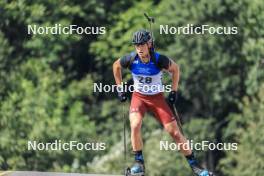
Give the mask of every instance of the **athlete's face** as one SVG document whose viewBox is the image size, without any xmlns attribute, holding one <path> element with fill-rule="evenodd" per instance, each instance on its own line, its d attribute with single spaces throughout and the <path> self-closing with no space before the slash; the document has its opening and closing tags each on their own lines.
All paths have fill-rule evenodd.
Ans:
<svg viewBox="0 0 264 176">
<path fill-rule="evenodd" d="M 149 53 L 150 43 L 144 43 L 146 44 L 141 44 L 135 45 L 135 47 L 136 51 L 140 58 L 144 58 L 149 56 Z"/>
</svg>

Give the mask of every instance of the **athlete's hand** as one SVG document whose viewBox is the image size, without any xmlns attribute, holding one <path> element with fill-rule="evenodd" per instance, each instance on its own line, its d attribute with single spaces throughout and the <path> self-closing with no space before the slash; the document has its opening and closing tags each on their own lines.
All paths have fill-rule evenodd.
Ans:
<svg viewBox="0 0 264 176">
<path fill-rule="evenodd" d="M 177 91 L 171 91 L 168 97 L 169 103 L 174 104 L 176 103 L 178 96 L 178 95 Z"/>
<path fill-rule="evenodd" d="M 118 98 L 120 101 L 121 102 L 125 102 L 127 100 L 127 96 L 125 92 L 118 92 Z"/>
</svg>

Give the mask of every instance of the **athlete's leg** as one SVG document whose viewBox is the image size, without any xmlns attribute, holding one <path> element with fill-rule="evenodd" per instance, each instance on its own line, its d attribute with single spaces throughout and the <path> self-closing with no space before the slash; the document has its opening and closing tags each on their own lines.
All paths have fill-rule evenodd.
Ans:
<svg viewBox="0 0 264 176">
<path fill-rule="evenodd" d="M 164 127 L 164 128 L 172 137 L 179 146 L 180 147 L 180 151 L 186 156 L 190 155 L 192 152 L 189 147 L 187 139 L 184 137 L 179 128 L 176 121 L 174 116 L 165 99 L 163 95 L 164 94 L 158 94 L 158 95 L 153 96 L 151 101 L 149 101 L 148 105 L 153 112 L 154 112 L 155 116 L 158 120 Z"/>
<path fill-rule="evenodd" d="M 165 124 L 164 125 L 164 129 L 168 132 L 178 145 L 180 149 L 180 151 L 184 154 L 182 155 L 187 156 L 191 154 L 192 152 L 188 144 L 188 142 L 186 138 L 184 136 L 180 131 L 178 126 L 176 120 L 173 121 L 169 123 Z"/>
<path fill-rule="evenodd" d="M 144 175 L 144 159 L 142 151 L 143 147 L 143 145 L 141 133 L 141 129 L 143 117 L 146 110 L 146 108 L 141 96 L 137 93 L 133 93 L 131 102 L 130 111 L 130 117 L 131 137 L 131 141 L 133 150 L 135 154 L 135 163 L 131 168 L 131 175 Z"/>
<path fill-rule="evenodd" d="M 143 147 L 143 144 L 141 134 L 141 128 L 142 122 L 146 108 L 141 96 L 140 95 L 140 94 L 135 92 L 132 94 L 132 98 L 130 108 L 130 115 L 129 120 L 130 118 L 131 136 L 131 140 L 133 151 L 141 151 Z"/>
<path fill-rule="evenodd" d="M 179 129 L 179 128 L 173 114 L 166 101 L 163 95 L 159 94 L 149 102 L 154 102 L 152 103 L 148 103 L 148 106 L 151 107 L 152 111 L 154 112 L 156 117 L 163 125 L 166 131 L 172 136 L 176 143 L 178 143 L 181 151 L 186 158 L 190 166 L 194 173 L 198 176 L 211 176 L 212 174 L 207 170 L 200 167 L 192 151 L 188 145 L 187 140 L 183 135 Z"/>
<path fill-rule="evenodd" d="M 143 147 L 143 144 L 141 135 L 141 131 L 142 119 L 143 119 L 142 115 L 138 112 L 131 112 L 130 115 L 130 119 L 131 135 L 131 139 L 132 147 L 133 151 L 141 151 Z"/>
<path fill-rule="evenodd" d="M 180 151 L 186 156 L 190 155 L 192 152 L 189 146 L 188 147 L 188 142 L 186 138 L 184 137 L 179 128 L 175 119 L 174 115 L 171 110 L 167 103 L 163 94 L 159 94 L 152 97 L 151 96 L 152 100 L 150 101 L 149 101 L 148 105 L 155 114 L 155 115 L 159 122 L 163 125 L 165 130 L 169 133 L 178 145 L 180 147 Z"/>
</svg>

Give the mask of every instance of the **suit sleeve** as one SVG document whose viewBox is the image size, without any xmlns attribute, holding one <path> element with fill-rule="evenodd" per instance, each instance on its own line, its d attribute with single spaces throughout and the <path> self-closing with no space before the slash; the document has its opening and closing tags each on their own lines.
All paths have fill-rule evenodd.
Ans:
<svg viewBox="0 0 264 176">
<path fill-rule="evenodd" d="M 123 68 L 128 68 L 130 64 L 131 55 L 130 57 L 129 53 L 128 55 L 126 55 L 120 58 L 120 63 Z"/>
<path fill-rule="evenodd" d="M 168 57 L 164 55 L 160 55 L 157 63 L 159 67 L 160 68 L 164 69 L 168 69 L 171 63 L 169 62 L 171 62 L 169 58 Z"/>
</svg>

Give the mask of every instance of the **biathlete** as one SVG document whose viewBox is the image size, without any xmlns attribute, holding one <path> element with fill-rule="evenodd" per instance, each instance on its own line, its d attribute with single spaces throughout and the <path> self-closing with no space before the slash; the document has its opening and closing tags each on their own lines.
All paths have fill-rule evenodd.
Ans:
<svg viewBox="0 0 264 176">
<path fill-rule="evenodd" d="M 116 84 L 122 87 L 122 68 L 127 68 L 131 71 L 134 83 L 134 91 L 132 95 L 129 115 L 131 132 L 131 141 L 132 147 L 135 157 L 135 162 L 131 168 L 131 176 L 140 176 L 145 174 L 144 159 L 142 151 L 143 147 L 143 143 L 141 135 L 141 127 L 143 118 L 146 111 L 151 111 L 155 116 L 158 121 L 162 124 L 164 128 L 178 144 L 187 144 L 187 140 L 180 131 L 172 111 L 168 105 L 163 94 L 162 73 L 165 70 L 171 73 L 172 77 L 172 89 L 169 95 L 168 99 L 171 104 L 175 103 L 177 99 L 177 94 L 179 78 L 179 66 L 172 60 L 165 56 L 154 51 L 151 35 L 147 30 L 139 30 L 133 34 L 132 43 L 134 44 L 136 52 L 130 53 L 115 61 L 113 65 L 113 72 Z M 194 174 L 198 176 L 211 176 L 213 174 L 199 165 L 192 150 L 182 145 L 179 145 L 181 153 L 185 156 Z M 121 102 L 125 102 L 127 99 L 127 94 L 123 91 L 119 91 L 118 96 Z"/>
</svg>

